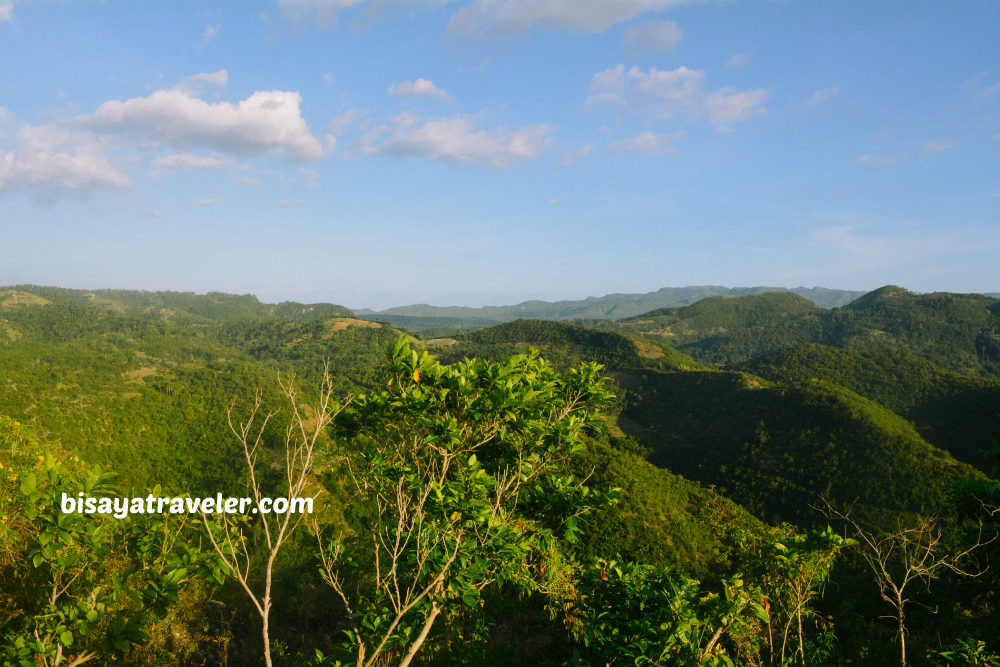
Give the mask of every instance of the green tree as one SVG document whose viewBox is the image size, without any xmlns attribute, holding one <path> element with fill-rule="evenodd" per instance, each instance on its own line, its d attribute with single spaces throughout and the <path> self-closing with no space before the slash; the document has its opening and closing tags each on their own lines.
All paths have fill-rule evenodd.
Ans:
<svg viewBox="0 0 1000 667">
<path fill-rule="evenodd" d="M 0 663 L 25 667 L 65 665 L 71 667 L 95 661 L 105 664 L 150 640 L 143 629 L 151 621 L 164 618 L 177 602 L 182 589 L 193 579 L 223 580 L 219 562 L 210 554 L 201 552 L 193 541 L 196 526 L 185 517 L 135 515 L 116 520 L 111 514 L 87 514 L 63 511 L 63 496 L 117 497 L 114 475 L 51 452 L 17 421 L 0 416 L 0 638 Z M 160 496 L 160 488 L 152 489 L 153 496 Z"/>
<path fill-rule="evenodd" d="M 362 531 L 320 540 L 323 578 L 337 592 L 349 615 L 350 650 L 359 666 L 395 661 L 406 667 L 422 647 L 442 612 L 480 608 L 483 589 L 502 584 L 523 591 L 549 591 L 569 585 L 559 540 L 576 536 L 577 518 L 595 502 L 595 493 L 565 471 L 569 456 L 582 450 L 584 432 L 601 424 L 600 410 L 613 399 L 597 364 L 585 364 L 562 376 L 533 352 L 495 363 L 472 359 L 445 366 L 426 354 L 413 351 L 402 337 L 391 347 L 388 390 L 359 396 L 344 415 L 345 453 L 358 507 L 365 513 Z"/>
</svg>

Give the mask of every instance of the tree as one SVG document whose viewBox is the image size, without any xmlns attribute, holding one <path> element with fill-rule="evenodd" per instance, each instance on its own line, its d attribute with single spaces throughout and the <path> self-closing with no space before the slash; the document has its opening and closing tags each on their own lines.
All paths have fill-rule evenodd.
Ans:
<svg viewBox="0 0 1000 667">
<path fill-rule="evenodd" d="M 263 533 L 264 549 L 263 563 L 256 562 L 248 547 L 248 539 L 244 531 L 248 517 L 223 515 L 219 522 L 211 523 L 203 512 L 202 519 L 211 543 L 230 574 L 238 581 L 261 618 L 264 656 L 266 667 L 272 666 L 269 622 L 272 603 L 272 585 L 276 560 L 282 548 L 290 539 L 305 517 L 305 513 L 270 513 L 263 511 L 260 500 L 269 495 L 264 486 L 264 466 L 261 461 L 262 445 L 268 424 L 274 413 L 261 416 L 263 393 L 258 389 L 248 416 L 242 421 L 234 421 L 234 403 L 227 412 L 228 425 L 242 447 L 258 529 Z M 334 419 L 351 402 L 349 395 L 342 404 L 333 400 L 333 384 L 328 367 L 325 363 L 317 399 L 309 415 L 299 400 L 293 377 L 279 382 L 291 411 L 291 418 L 284 434 L 284 484 L 277 491 L 290 499 L 308 497 L 315 499 L 324 491 L 313 479 L 317 445 Z M 258 589 L 254 580 L 261 575 L 263 580 Z"/>
<path fill-rule="evenodd" d="M 221 581 L 221 565 L 212 552 L 200 552 L 187 517 L 141 514 L 117 518 L 108 513 L 85 513 L 83 508 L 68 510 L 65 498 L 100 497 L 105 500 L 120 495 L 113 474 L 82 464 L 77 456 L 70 458 L 51 443 L 42 443 L 19 422 L 0 415 L 0 664 L 24 667 L 71 667 L 87 664 L 106 664 L 151 641 L 144 628 L 157 619 L 164 619 L 179 600 L 180 593 L 199 579 Z M 157 497 L 162 491 L 156 486 L 150 492 Z"/>
<path fill-rule="evenodd" d="M 794 661 L 798 655 L 799 665 L 807 664 L 805 637 L 803 618 L 811 613 L 809 606 L 814 597 L 821 592 L 830 575 L 834 563 L 842 548 L 857 545 L 856 540 L 843 538 L 827 526 L 825 530 L 815 530 L 802 534 L 791 531 L 766 542 L 755 555 L 754 564 L 755 574 L 762 581 L 764 590 L 769 599 L 768 640 L 771 664 L 786 664 L 786 653 L 788 642 L 794 631 L 798 644 L 790 658 Z M 773 636 L 775 626 L 780 633 L 780 650 L 775 646 L 776 640 Z"/>
<path fill-rule="evenodd" d="M 925 587 L 945 569 L 962 576 L 976 577 L 985 572 L 985 568 L 980 569 L 975 562 L 971 568 L 966 565 L 975 550 L 994 540 L 982 541 L 981 531 L 973 546 L 956 551 L 948 551 L 942 541 L 943 535 L 940 517 L 933 515 L 926 517 L 917 516 L 911 526 L 905 527 L 900 521 L 894 531 L 868 529 L 847 512 L 842 512 L 827 504 L 824 512 L 830 517 L 840 519 L 848 525 L 857 540 L 857 551 L 872 571 L 882 599 L 892 606 L 900 644 L 900 667 L 907 666 L 906 643 L 906 609 L 913 600 L 909 598 L 912 584 L 923 583 Z"/>
<path fill-rule="evenodd" d="M 355 496 L 353 505 L 365 514 L 361 531 L 324 538 L 318 530 L 323 577 L 340 598 L 348 614 L 349 647 L 360 667 L 397 660 L 401 667 L 409 665 L 444 611 L 480 608 L 483 589 L 504 583 L 526 592 L 565 584 L 558 538 L 574 538 L 577 518 L 588 509 L 595 495 L 582 482 L 565 473 L 563 463 L 581 448 L 584 431 L 601 423 L 600 411 L 613 397 L 595 364 L 585 364 L 562 377 L 534 351 L 496 363 L 470 359 L 448 366 L 411 349 L 404 337 L 391 347 L 388 390 L 359 396 L 344 417 L 344 452 Z"/>
</svg>

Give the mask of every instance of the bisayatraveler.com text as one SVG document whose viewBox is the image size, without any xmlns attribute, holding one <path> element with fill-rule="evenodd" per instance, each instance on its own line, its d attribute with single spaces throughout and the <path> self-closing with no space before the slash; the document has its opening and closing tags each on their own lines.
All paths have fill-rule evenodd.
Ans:
<svg viewBox="0 0 1000 667">
<path fill-rule="evenodd" d="M 313 497 L 276 498 L 262 497 L 259 502 L 247 497 L 223 497 L 221 492 L 214 497 L 197 498 L 187 497 L 160 497 L 150 494 L 145 497 L 106 497 L 88 496 L 81 492 L 76 497 L 62 493 L 61 508 L 63 513 L 96 514 L 110 514 L 119 519 L 136 514 L 248 514 L 287 514 L 313 513 Z"/>
</svg>

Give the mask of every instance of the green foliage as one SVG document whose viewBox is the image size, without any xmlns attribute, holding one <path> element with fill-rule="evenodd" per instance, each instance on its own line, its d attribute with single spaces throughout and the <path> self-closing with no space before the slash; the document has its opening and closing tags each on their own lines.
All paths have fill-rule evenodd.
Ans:
<svg viewBox="0 0 1000 667">
<path fill-rule="evenodd" d="M 600 559 L 583 570 L 571 597 L 563 602 L 560 611 L 567 625 L 578 642 L 577 659 L 581 664 L 693 665 L 725 666 L 758 664 L 762 626 L 769 619 L 760 590 L 738 576 L 723 579 L 716 590 L 702 588 L 700 581 L 659 568 L 630 562 Z"/>
<path fill-rule="evenodd" d="M 721 364 L 738 363 L 794 344 L 817 343 L 859 351 L 890 349 L 908 352 L 951 370 L 970 375 L 1000 376 L 1000 301 L 983 295 L 938 293 L 918 295 L 894 286 L 887 286 L 866 295 L 845 306 L 826 311 L 792 294 L 775 293 L 733 298 L 711 297 L 686 307 L 658 310 L 607 326 L 614 329 L 658 337 L 701 362 Z"/>
<path fill-rule="evenodd" d="M 988 651 L 985 642 L 971 638 L 963 638 L 945 647 L 935 650 L 928 650 L 926 657 L 928 664 L 934 667 L 949 667 L 953 666 L 972 667 L 1000 667 L 1000 655 L 993 652 Z"/>
<path fill-rule="evenodd" d="M 930 362 L 898 350 L 880 349 L 861 351 L 846 350 L 814 344 L 786 348 L 753 360 L 740 368 L 770 380 L 784 382 L 809 382 L 816 379 L 838 384 L 882 405 L 910 421 L 924 439 L 988 474 L 995 474 L 989 444 L 1000 435 L 1000 381 L 966 376 L 941 368 Z"/>
<path fill-rule="evenodd" d="M 583 450 L 582 433 L 601 426 L 600 409 L 613 398 L 595 364 L 586 364 L 562 376 L 533 352 L 495 363 L 475 359 L 444 366 L 425 353 L 413 351 L 403 337 L 391 347 L 388 390 L 358 396 L 347 413 L 343 431 L 357 495 L 353 503 L 367 509 L 366 531 L 328 542 L 324 556 L 324 577 L 342 596 L 354 620 L 349 634 L 360 664 L 369 664 L 385 654 L 413 657 L 441 611 L 479 609 L 487 586 L 506 586 L 525 592 L 564 585 L 560 541 L 576 539 L 579 517 L 599 498 L 564 469 L 570 456 Z M 353 586 L 345 592 L 341 577 L 346 571 Z"/>
<path fill-rule="evenodd" d="M 184 519 L 145 515 L 116 519 L 109 515 L 62 512 L 62 496 L 74 497 L 79 493 L 97 497 L 117 496 L 113 474 L 82 466 L 76 458 L 66 463 L 51 452 L 47 453 L 30 432 L 15 420 L 0 416 L 0 544 L 5 545 L 0 556 L 0 655 L 5 663 L 24 666 L 78 664 L 90 659 L 117 659 L 151 639 L 142 629 L 153 619 L 165 618 L 192 576 L 222 580 L 218 562 L 189 541 L 197 533 Z"/>
<path fill-rule="evenodd" d="M 810 508 L 822 497 L 844 504 L 858 502 L 857 510 L 887 516 L 900 512 L 929 512 L 948 504 L 953 481 L 964 478 L 983 478 L 982 474 L 925 442 L 909 423 L 883 407 L 840 386 L 818 381 L 788 386 L 772 385 L 756 377 L 734 372 L 661 373 L 646 371 L 622 378 L 624 387 L 634 389 L 618 423 L 651 450 L 650 461 L 687 477 L 725 488 L 728 495 L 761 518 L 815 523 L 818 515 Z"/>
</svg>

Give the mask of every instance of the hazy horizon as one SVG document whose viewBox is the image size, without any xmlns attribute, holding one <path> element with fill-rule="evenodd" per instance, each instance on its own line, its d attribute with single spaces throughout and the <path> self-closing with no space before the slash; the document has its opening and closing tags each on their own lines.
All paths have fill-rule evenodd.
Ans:
<svg viewBox="0 0 1000 667">
<path fill-rule="evenodd" d="M 549 0 L 280 0 L 233 3 L 61 3 L 0 0 L 0 258 L 0 283 L 254 294 L 264 301 L 327 302 L 377 310 L 416 303 L 479 306 L 653 291 L 664 285 L 820 285 L 862 292 L 894 283 L 913 291 L 995 292 L 1000 241 L 1000 3 L 797 3 L 654 0 L 620 3 Z"/>
</svg>

